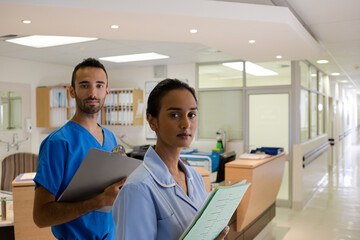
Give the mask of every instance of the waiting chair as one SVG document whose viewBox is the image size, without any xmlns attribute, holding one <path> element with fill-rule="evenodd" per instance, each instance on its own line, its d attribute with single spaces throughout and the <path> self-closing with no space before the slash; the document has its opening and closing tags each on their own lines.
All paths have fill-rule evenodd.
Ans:
<svg viewBox="0 0 360 240">
<path fill-rule="evenodd" d="M 33 153 L 27 153 L 24 152 L 20 153 L 15 153 L 4 158 L 2 162 L 1 188 L 1 190 L 10 191 L 12 191 L 12 181 L 21 173 L 32 172 L 36 172 L 38 164 L 38 155 Z"/>
</svg>

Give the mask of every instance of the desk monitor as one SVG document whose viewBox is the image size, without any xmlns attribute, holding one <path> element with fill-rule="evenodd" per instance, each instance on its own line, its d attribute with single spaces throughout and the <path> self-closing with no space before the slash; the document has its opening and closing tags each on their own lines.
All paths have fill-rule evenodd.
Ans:
<svg viewBox="0 0 360 240">
<path fill-rule="evenodd" d="M 225 164 L 231 161 L 235 160 L 236 156 L 236 155 L 235 151 L 231 151 L 229 152 L 228 152 L 220 154 L 219 162 L 219 166 L 218 168 L 216 181 L 217 183 L 220 182 L 224 181 L 225 177 Z"/>
</svg>

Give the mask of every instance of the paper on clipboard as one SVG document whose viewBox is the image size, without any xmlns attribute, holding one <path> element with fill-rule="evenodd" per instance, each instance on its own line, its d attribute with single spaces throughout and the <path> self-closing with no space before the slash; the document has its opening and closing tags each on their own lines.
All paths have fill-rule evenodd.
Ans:
<svg viewBox="0 0 360 240">
<path fill-rule="evenodd" d="M 28 173 L 23 173 L 23 174 L 20 179 L 23 180 L 33 180 L 35 178 L 36 172 L 32 172 Z"/>
<path fill-rule="evenodd" d="M 117 153 L 109 152 L 94 148 L 91 148 L 67 187 L 58 200 L 61 202 L 73 202 L 86 200 L 96 196 L 104 191 L 105 188 L 114 183 L 121 180 L 122 178 L 130 175 L 142 162 L 141 160 L 127 157 Z M 96 211 L 110 212 L 112 206 L 107 206 Z"/>
<path fill-rule="evenodd" d="M 248 188 L 251 183 L 245 184 L 236 184 L 232 186 L 223 188 L 217 188 L 210 196 L 206 201 L 203 207 L 190 225 L 180 238 L 180 239 L 184 240 L 188 240 L 193 239 L 202 240 L 215 239 L 220 233 L 227 225 L 231 217 L 241 201 L 244 195 Z"/>
</svg>

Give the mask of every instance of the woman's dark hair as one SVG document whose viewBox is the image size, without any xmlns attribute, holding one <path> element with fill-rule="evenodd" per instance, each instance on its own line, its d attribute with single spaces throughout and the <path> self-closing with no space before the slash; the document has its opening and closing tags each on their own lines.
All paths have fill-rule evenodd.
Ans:
<svg viewBox="0 0 360 240">
<path fill-rule="evenodd" d="M 195 90 L 186 83 L 181 81 L 177 79 L 165 79 L 158 83 L 149 95 L 147 103 L 147 108 L 146 113 L 151 115 L 153 117 L 157 117 L 159 113 L 160 109 L 160 103 L 162 99 L 169 91 L 179 89 L 184 89 L 189 91 L 193 96 L 197 104 L 197 99 L 195 95 Z"/>
<path fill-rule="evenodd" d="M 108 78 L 107 73 L 105 68 L 103 64 L 99 61 L 96 59 L 92 58 L 88 58 L 86 59 L 85 59 L 75 67 L 73 71 L 72 76 L 71 86 L 74 88 L 75 88 L 75 81 L 76 73 L 79 69 L 89 67 L 100 68 L 105 72 L 107 80 Z M 108 84 L 109 83 L 106 83 L 106 87 Z"/>
</svg>

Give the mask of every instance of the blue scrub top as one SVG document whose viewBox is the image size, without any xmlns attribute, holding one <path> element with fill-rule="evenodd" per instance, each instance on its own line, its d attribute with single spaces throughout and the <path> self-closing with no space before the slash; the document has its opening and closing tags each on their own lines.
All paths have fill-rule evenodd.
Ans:
<svg viewBox="0 0 360 240">
<path fill-rule="evenodd" d="M 116 227 L 117 239 L 168 239 L 178 239 L 192 221 L 203 203 L 207 194 L 204 185 L 201 175 L 195 170 L 190 167 L 185 165 L 179 159 L 179 165 L 183 169 L 186 176 L 188 191 L 188 196 L 175 181 L 171 175 L 167 167 L 151 146 L 144 157 L 144 163 L 137 168 L 128 178 L 117 197 L 113 206 L 113 216 Z"/>
<path fill-rule="evenodd" d="M 34 179 L 35 183 L 35 188 L 40 184 L 55 196 L 57 200 L 66 188 L 88 152 L 92 148 L 96 148 L 108 151 L 112 151 L 113 147 L 117 145 L 114 135 L 108 130 L 102 127 L 104 138 L 103 146 L 94 137 L 94 136 L 83 127 L 75 122 L 69 121 L 64 126 L 50 134 L 41 144 L 39 152 L 39 162 L 37 172 Z M 106 213 L 94 211 L 61 225 L 52 226 L 52 231 L 55 237 L 59 239 L 115 239 L 115 228 L 111 213 Z"/>
</svg>

